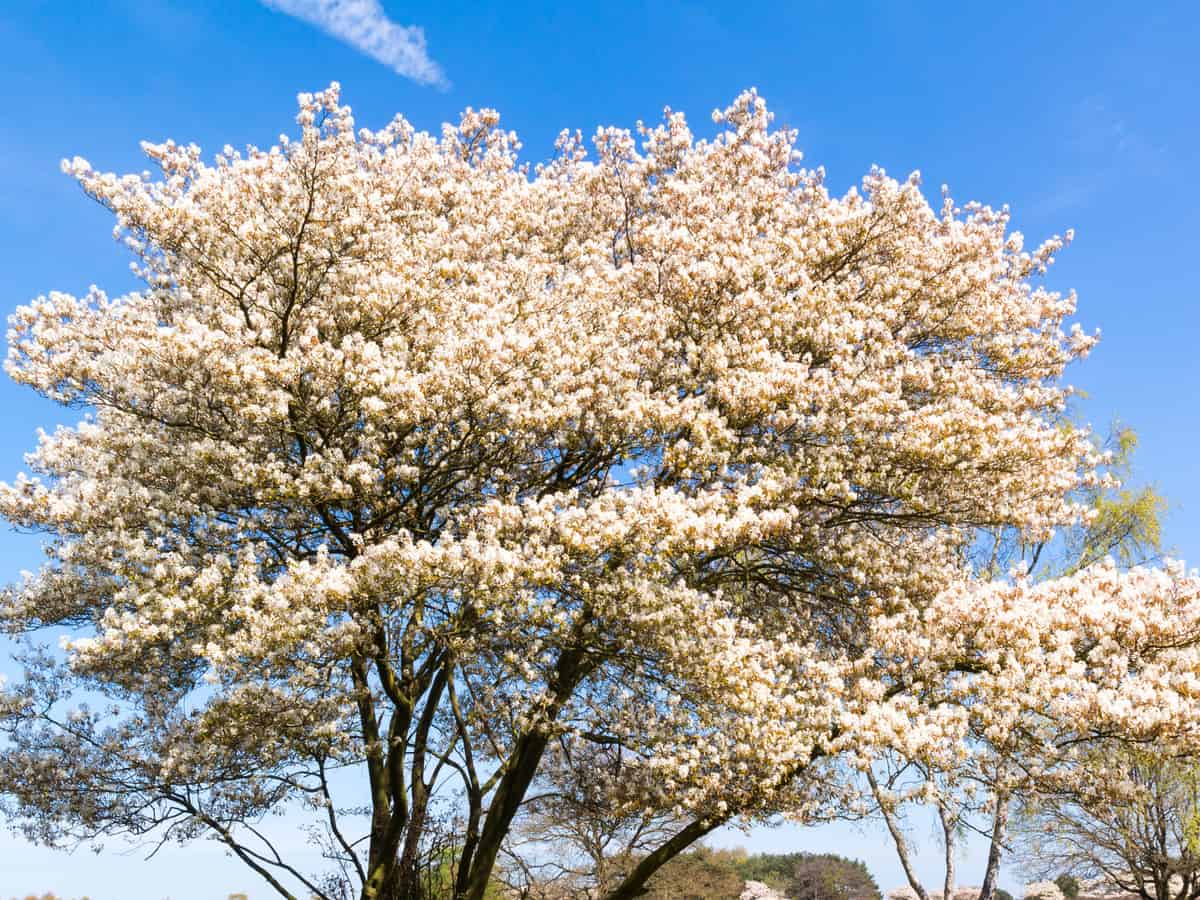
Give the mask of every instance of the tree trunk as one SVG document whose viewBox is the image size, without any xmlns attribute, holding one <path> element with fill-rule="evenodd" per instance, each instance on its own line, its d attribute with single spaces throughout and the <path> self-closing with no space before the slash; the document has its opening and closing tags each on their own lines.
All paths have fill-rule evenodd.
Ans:
<svg viewBox="0 0 1200 900">
<path fill-rule="evenodd" d="M 997 886 L 1000 862 L 1006 831 L 1008 812 L 1007 794 L 998 793 L 996 799 L 996 808 L 984 880 L 979 895 L 979 900 L 994 900 Z"/>
<path fill-rule="evenodd" d="M 725 818 L 711 822 L 696 821 L 687 826 L 664 844 L 642 859 L 621 884 L 604 896 L 603 900 L 630 900 L 645 893 L 645 884 L 658 869 L 697 840 L 703 837 L 724 823 Z"/>
<path fill-rule="evenodd" d="M 943 900 L 954 900 L 956 873 L 955 868 L 957 816 L 951 812 L 943 802 L 939 802 L 938 807 L 939 816 L 943 830 L 945 845 L 945 873 L 943 893 Z"/>
<path fill-rule="evenodd" d="M 921 900 L 929 900 L 928 893 L 917 877 L 913 868 L 906 841 L 898 823 L 893 813 L 888 807 L 883 798 L 883 794 L 873 771 L 868 766 L 866 776 L 880 809 L 886 825 L 893 839 L 905 876 L 913 890 Z"/>
<path fill-rule="evenodd" d="M 494 793 L 475 847 L 469 875 L 466 879 L 466 890 L 460 900 L 482 900 L 491 880 L 491 876 L 500 847 L 536 773 L 550 739 L 549 727 L 538 727 L 522 736 L 517 742 L 510 759 L 510 766 L 501 779 Z M 590 670 L 583 649 L 564 650 L 559 658 L 554 675 L 549 685 L 554 695 L 544 714 L 548 724 L 553 722 L 577 686 Z"/>
</svg>

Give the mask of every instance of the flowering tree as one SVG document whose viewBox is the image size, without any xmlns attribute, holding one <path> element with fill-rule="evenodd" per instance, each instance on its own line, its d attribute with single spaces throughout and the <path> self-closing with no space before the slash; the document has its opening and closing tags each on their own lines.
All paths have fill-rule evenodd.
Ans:
<svg viewBox="0 0 1200 900">
<path fill-rule="evenodd" d="M 1026 863 L 1040 873 L 1053 871 L 1073 873 L 1091 882 L 1091 895 L 1099 885 L 1101 891 L 1150 900 L 1196 900 L 1200 895 L 1200 783 L 1194 759 L 1175 759 L 1153 747 L 1140 747 L 1116 744 L 1094 748 L 1078 763 L 1087 770 L 1075 791 L 1039 798 L 1023 807 L 1015 828 L 1024 846 Z M 1056 879 L 1061 884 L 1079 883 L 1069 874 Z"/>
<path fill-rule="evenodd" d="M 1077 729 L 1062 729 L 1049 740 L 1030 742 L 1023 730 L 1003 729 L 989 735 L 986 729 L 971 729 L 965 738 L 970 754 L 952 759 L 950 769 L 939 770 L 921 759 L 898 756 L 892 748 L 882 747 L 879 760 L 863 767 L 867 794 L 891 835 L 914 898 L 928 900 L 929 894 L 916 875 L 903 827 L 903 814 L 908 803 L 933 806 L 937 812 L 944 852 L 942 897 L 955 896 L 957 847 L 962 833 L 973 831 L 988 838 L 988 856 L 977 900 L 991 900 L 996 892 L 1001 858 L 1007 844 L 1010 809 L 1015 803 L 1030 804 L 1045 792 L 1058 797 L 1073 785 L 1085 786 L 1095 805 L 1103 803 L 1096 785 L 1107 783 L 1105 755 Z M 1133 490 L 1120 486 L 1130 475 L 1136 436 L 1130 428 L 1116 427 L 1105 444 L 1106 460 L 1102 468 L 1109 478 L 1080 488 L 1075 498 L 1090 510 L 1086 518 L 1048 540 L 1027 541 L 1021 533 L 1006 528 L 982 537 L 977 545 L 976 576 L 990 579 L 1015 568 L 1025 581 L 1047 580 L 1074 573 L 1109 558 L 1127 567 L 1152 562 L 1161 554 L 1161 515 L 1167 503 L 1149 487 Z M 1110 792 L 1107 799 L 1115 805 L 1125 799 Z M 1029 710 L 1035 720 L 1042 711 Z"/>
<path fill-rule="evenodd" d="M 79 158 L 65 166 L 116 218 L 146 289 L 125 296 L 48 294 L 13 317 L 8 372 L 51 399 L 90 410 L 78 425 L 45 437 L 29 461 L 34 473 L 0 489 L 0 514 L 49 536 L 47 566 L 3 596 L 3 619 L 14 633 L 67 629 L 64 658 L 30 649 L 24 679 L 1 696 L 0 787 L 11 815 L 46 842 L 118 833 L 217 838 L 284 896 L 338 894 L 271 846 L 257 821 L 270 810 L 307 808 L 324 825 L 334 861 L 363 900 L 420 896 L 417 866 L 435 795 L 454 792 L 463 810 L 454 895 L 478 900 L 552 741 L 563 736 L 623 750 L 624 777 L 610 784 L 613 809 L 668 809 L 682 824 L 607 894 L 635 897 L 658 866 L 735 816 L 818 813 L 841 759 L 878 745 L 949 764 L 969 726 L 1045 738 L 1064 726 L 1191 741 L 1200 682 L 1200 590 L 1179 571 L 1094 567 L 1054 582 L 974 582 L 967 556 L 979 529 L 1016 528 L 1034 540 L 1081 514 L 1070 494 L 1100 477 L 1089 434 L 1064 422 L 1063 371 L 1094 339 L 1064 325 L 1075 303 L 1034 283 L 1063 241 L 1025 252 L 1002 211 L 926 203 L 915 176 L 901 183 L 873 170 L 862 191 L 832 197 L 752 92 L 718 115 L 719 137 L 696 141 L 678 113 L 653 128 L 599 130 L 591 159 L 578 135 L 563 134 L 554 160 L 528 172 L 492 111 L 471 112 L 436 138 L 397 120 L 380 131 L 357 131 L 335 88 L 300 98 L 300 138 L 203 163 L 197 147 L 145 145 L 163 177 L 102 175 Z"/>
</svg>

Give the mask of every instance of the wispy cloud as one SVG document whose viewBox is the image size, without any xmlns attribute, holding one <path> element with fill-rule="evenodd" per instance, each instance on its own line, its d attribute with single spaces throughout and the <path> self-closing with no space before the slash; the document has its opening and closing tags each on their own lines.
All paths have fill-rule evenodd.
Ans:
<svg viewBox="0 0 1200 900">
<path fill-rule="evenodd" d="M 1115 160 L 1155 173 L 1160 169 L 1168 150 L 1167 145 L 1154 140 L 1132 123 L 1128 117 L 1117 110 L 1104 97 L 1094 96 L 1082 102 L 1077 109 L 1073 126 L 1076 148 L 1081 153 L 1104 159 Z"/>
<path fill-rule="evenodd" d="M 1070 172 L 1058 180 L 1056 187 L 1036 207 L 1037 213 L 1054 214 L 1089 203 L 1120 179 L 1134 173 L 1143 178 L 1153 178 L 1162 175 L 1169 160 L 1169 147 L 1140 130 L 1130 119 L 1112 106 L 1103 97 L 1095 96 L 1086 99 L 1077 105 L 1068 118 L 1068 126 L 1063 130 L 1069 136 L 1061 145 L 1062 158 L 1070 167 Z"/>
<path fill-rule="evenodd" d="M 403 26 L 389 19 L 379 0 L 259 0 L 269 7 L 307 22 L 361 51 L 401 75 L 422 84 L 445 87 L 450 85 L 439 65 L 428 56 L 423 28 L 416 26 Z"/>
</svg>

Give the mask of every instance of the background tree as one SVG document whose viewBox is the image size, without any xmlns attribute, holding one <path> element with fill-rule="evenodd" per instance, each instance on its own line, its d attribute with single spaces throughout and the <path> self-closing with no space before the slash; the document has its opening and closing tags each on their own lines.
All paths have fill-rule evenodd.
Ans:
<svg viewBox="0 0 1200 900">
<path fill-rule="evenodd" d="M 593 160 L 569 133 L 551 163 L 528 171 L 492 111 L 470 111 L 436 138 L 397 120 L 379 131 L 360 130 L 334 89 L 300 98 L 299 137 L 203 163 L 196 147 L 145 145 L 162 178 L 105 175 L 78 158 L 65 167 L 112 212 L 146 286 L 122 298 L 49 294 L 13 315 L 8 372 L 20 382 L 88 415 L 45 439 L 29 459 L 34 475 L 0 487 L 0 515 L 49 538 L 46 567 L 2 596 L 0 616 L 26 642 L 25 677 L 0 694 L 0 789 L 8 813 L 33 838 L 54 843 L 116 835 L 217 839 L 282 896 L 332 898 L 324 879 L 281 854 L 260 820 L 284 809 L 324 827 L 336 884 L 346 872 L 363 900 L 419 899 L 437 798 L 459 800 L 454 896 L 481 900 L 503 844 L 559 736 L 622 749 L 628 764 L 612 808 L 669 811 L 682 823 L 608 894 L 635 897 L 667 861 L 725 822 L 787 812 L 803 821 L 842 795 L 824 782 L 867 747 L 884 746 L 950 771 L 974 729 L 1040 749 L 1080 725 L 1145 740 L 1194 743 L 1195 706 L 1185 687 L 1200 673 L 1200 589 L 1176 567 L 1123 571 L 1102 563 L 1048 583 L 978 580 L 965 561 L 981 530 L 1012 529 L 1034 542 L 1080 515 L 1074 492 L 1099 481 L 1089 433 L 1064 421 L 1063 370 L 1095 341 L 1067 323 L 1075 302 L 1037 284 L 1064 240 L 1026 251 L 1001 211 L 926 202 L 915 175 L 902 183 L 873 170 L 859 190 L 834 198 L 751 92 L 717 115 L 718 137 L 697 141 L 678 113 L 651 129 L 598 131 Z M 38 634 L 66 629 L 64 654 L 40 652 Z"/>
<path fill-rule="evenodd" d="M 1089 772 L 1090 786 L 1037 799 L 1027 805 L 1016 821 L 1027 865 L 1036 872 L 1065 871 L 1057 880 L 1100 879 L 1102 883 L 1148 900 L 1194 900 L 1200 896 L 1200 777 L 1195 760 L 1174 758 L 1151 747 L 1139 747 L 1116 743 L 1091 749 L 1078 763 Z"/>
<path fill-rule="evenodd" d="M 1075 900 L 1078 896 L 1080 892 L 1080 884 L 1077 878 L 1071 874 L 1063 873 L 1054 878 L 1054 883 L 1058 886 L 1064 897 L 1068 900 Z"/>
<path fill-rule="evenodd" d="M 995 897 L 1000 864 L 1009 843 L 1009 821 L 1014 804 L 1034 799 L 1042 790 L 1056 791 L 1062 772 L 1055 769 L 1056 760 L 1074 768 L 1081 734 L 1065 734 L 1062 749 L 1039 747 L 1039 758 L 1032 762 L 1021 757 L 1022 745 L 998 743 L 981 731 L 973 735 L 971 765 L 940 772 L 920 761 L 884 753 L 874 768 L 863 772 L 875 811 L 885 823 L 910 886 L 921 900 L 929 898 L 929 892 L 916 875 L 912 851 L 904 826 L 905 807 L 934 808 L 944 858 L 942 897 L 954 897 L 957 880 L 956 862 L 961 836 L 974 832 L 987 840 L 988 853 L 979 891 L 980 900 Z M 1124 567 L 1146 564 L 1161 557 L 1162 516 L 1168 504 L 1151 486 L 1130 487 L 1137 437 L 1133 430 L 1116 422 L 1102 445 L 1105 479 L 1079 488 L 1076 500 L 1089 511 L 1086 518 L 1046 539 L 1029 542 L 1019 530 L 1001 529 L 983 536 L 975 548 L 975 565 L 980 577 L 993 578 L 1014 567 L 1033 580 L 1047 580 L 1078 572 L 1107 558 Z"/>
<path fill-rule="evenodd" d="M 524 897 L 602 897 L 619 884 L 638 859 L 665 843 L 682 825 L 672 813 L 613 804 L 626 774 L 623 750 L 618 746 L 560 739 L 549 751 L 530 795 L 523 803 L 503 849 L 500 868 L 504 883 Z"/>
<path fill-rule="evenodd" d="M 765 883 L 791 900 L 882 900 L 882 895 L 876 882 L 863 862 L 832 854 L 793 853 L 789 854 L 757 854 L 747 857 L 737 868 L 744 879 Z"/>
<path fill-rule="evenodd" d="M 1026 884 L 1023 889 L 1023 900 L 1063 900 L 1064 895 L 1055 881 L 1040 881 Z"/>
<path fill-rule="evenodd" d="M 744 880 L 736 865 L 736 855 L 725 851 L 715 850 L 703 846 L 676 856 L 658 870 L 648 883 L 646 897 L 650 900 L 732 900 L 742 893 Z"/>
</svg>

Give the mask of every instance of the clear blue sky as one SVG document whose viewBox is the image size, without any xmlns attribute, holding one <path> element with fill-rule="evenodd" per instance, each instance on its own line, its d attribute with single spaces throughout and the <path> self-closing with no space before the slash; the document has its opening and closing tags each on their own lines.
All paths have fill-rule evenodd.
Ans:
<svg viewBox="0 0 1200 900">
<path fill-rule="evenodd" d="M 797 128 L 808 163 L 825 165 L 833 188 L 846 189 L 875 162 L 897 175 L 920 168 L 931 191 L 947 182 L 957 198 L 1012 205 L 1015 226 L 1033 241 L 1074 226 L 1078 238 L 1051 273 L 1051 284 L 1080 291 L 1080 322 L 1105 334 L 1101 346 L 1071 377 L 1090 394 L 1083 411 L 1099 426 L 1118 415 L 1141 434 L 1137 471 L 1172 501 L 1165 537 L 1179 556 L 1200 563 L 1200 430 L 1195 409 L 1200 383 L 1200 11 L 1194 2 L 823 3 L 742 1 L 723 3 L 437 3 L 385 0 L 375 22 L 315 22 L 316 0 L 238 0 L 6 0 L 0 20 L 0 70 L 10 109 L 0 120 L 0 307 L 4 312 L 51 288 L 80 293 L 94 282 L 115 293 L 132 286 L 125 258 L 111 240 L 111 220 L 57 170 L 61 157 L 79 154 L 106 169 L 141 171 L 138 140 L 171 137 L 215 150 L 224 144 L 269 143 L 292 126 L 295 94 L 338 80 L 362 124 L 380 125 L 398 111 L 422 128 L 435 128 L 467 105 L 496 107 L 522 137 L 528 159 L 544 158 L 558 130 L 656 119 L 665 104 L 687 112 L 698 125 L 745 87 L 758 86 L 783 123 Z M 0 835 L 0 897 L 47 890 L 101 900 L 214 900 L 240 888 L 257 898 L 269 895 L 211 844 L 165 852 L 148 864 L 136 853 L 53 855 Z M 836 827 L 804 830 L 786 828 L 721 838 L 753 849 L 835 851 L 865 859 L 885 890 L 902 881 L 882 831 Z M 66 419 L 61 412 L 6 381 L 0 384 L 0 480 L 15 476 L 37 428 Z M 37 565 L 37 542 L 0 530 L 0 582 Z M 964 883 L 979 883 L 983 857 L 976 846 L 959 866 Z M 929 827 L 915 827 L 932 878 L 937 854 Z M 423 28 L 425 51 L 414 34 L 398 26 Z M 1020 884 L 1021 874 L 1010 869 L 1004 883 Z"/>
</svg>

